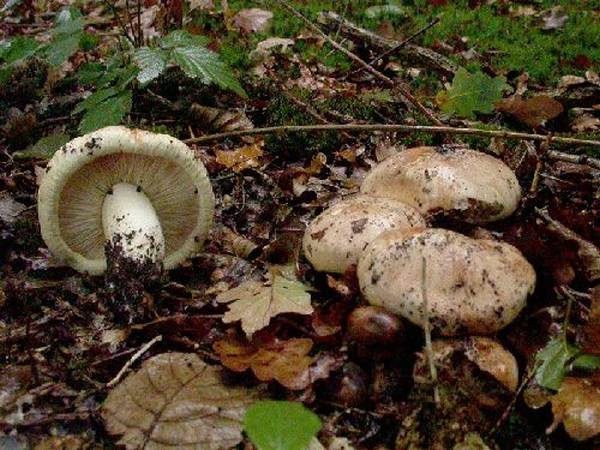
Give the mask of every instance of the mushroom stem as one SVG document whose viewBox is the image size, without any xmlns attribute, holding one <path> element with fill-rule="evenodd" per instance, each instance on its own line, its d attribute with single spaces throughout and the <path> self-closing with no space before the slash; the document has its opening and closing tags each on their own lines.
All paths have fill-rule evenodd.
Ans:
<svg viewBox="0 0 600 450">
<path fill-rule="evenodd" d="M 151 202 L 139 187 L 126 183 L 119 183 L 114 185 L 111 191 L 105 198 L 102 210 L 102 223 L 105 237 L 108 241 L 121 246 L 123 256 L 131 259 L 143 261 L 148 260 L 155 262 L 163 259 L 165 251 L 165 243 L 162 228 L 157 214 Z"/>
</svg>

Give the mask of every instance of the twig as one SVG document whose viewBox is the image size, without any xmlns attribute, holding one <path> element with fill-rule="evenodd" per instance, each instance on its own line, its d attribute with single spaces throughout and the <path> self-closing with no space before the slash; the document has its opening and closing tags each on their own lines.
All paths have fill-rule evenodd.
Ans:
<svg viewBox="0 0 600 450">
<path fill-rule="evenodd" d="M 389 85 L 397 88 L 401 94 L 432 122 L 441 127 L 444 124 L 438 119 L 413 96 L 403 84 L 397 83 L 369 65 L 355 54 L 351 52 L 331 38 L 318 27 L 299 12 L 285 0 L 274 0 L 301 20 L 310 28 L 321 36 L 331 45 L 379 79 Z"/>
<path fill-rule="evenodd" d="M 426 288 L 426 260 L 423 255 L 422 260 L 421 289 L 423 299 L 424 317 L 424 323 L 423 325 L 425 337 L 425 347 L 430 370 L 430 375 L 432 380 L 434 393 L 434 401 L 437 406 L 440 402 L 439 392 L 437 382 L 437 370 L 435 364 L 433 351 L 432 347 L 431 336 L 430 321 L 428 305 L 428 300 Z"/>
<path fill-rule="evenodd" d="M 142 0 L 138 0 L 137 3 L 137 18 L 138 30 L 139 46 L 143 46 L 144 44 L 144 34 L 143 29 L 141 25 L 141 4 Z"/>
<path fill-rule="evenodd" d="M 550 159 L 573 163 L 576 164 L 586 164 L 593 168 L 600 169 L 600 160 L 594 158 L 587 155 L 578 155 L 566 153 L 561 152 L 553 150 L 549 150 L 547 155 Z"/>
<path fill-rule="evenodd" d="M 153 345 L 157 342 L 162 341 L 162 335 L 158 335 L 148 342 L 141 347 L 127 362 L 121 369 L 113 379 L 109 381 L 106 385 L 107 388 L 110 388 L 117 384 L 132 364 L 138 359 Z"/>
<path fill-rule="evenodd" d="M 413 40 L 417 37 L 425 32 L 438 23 L 441 19 L 436 18 L 426 26 L 412 35 L 407 38 L 370 61 L 366 65 L 373 67 L 373 65 L 385 57 L 389 56 L 403 48 L 407 44 Z M 355 72 L 360 72 L 364 68 L 360 68 Z"/>
<path fill-rule="evenodd" d="M 126 27 L 121 20 L 115 5 L 108 0 L 103 0 L 103 3 L 108 6 L 122 31 L 122 33 L 127 40 L 135 47 L 135 43 L 132 38 L 129 34 Z M 119 45 L 121 45 L 120 40 L 119 41 Z M 123 50 L 122 47 L 121 50 Z"/>
<path fill-rule="evenodd" d="M 321 132 L 326 131 L 369 132 L 375 131 L 392 132 L 424 132 L 436 134 L 474 135 L 510 139 L 538 141 L 544 141 L 548 140 L 548 135 L 532 134 L 499 130 L 486 130 L 475 128 L 461 128 L 446 126 L 429 126 L 394 124 L 317 124 L 315 125 L 289 125 L 231 131 L 202 136 L 192 139 L 185 140 L 186 143 L 202 143 L 232 137 L 290 132 Z M 562 144 L 585 145 L 595 147 L 600 147 L 600 141 L 589 140 L 565 137 L 553 136 L 552 142 Z M 581 160 L 594 167 L 600 167 L 600 160 L 588 156 Z M 555 159 L 561 159 L 568 154 L 550 151 L 548 156 Z M 580 158 L 576 155 L 569 155 L 568 160 Z"/>
</svg>

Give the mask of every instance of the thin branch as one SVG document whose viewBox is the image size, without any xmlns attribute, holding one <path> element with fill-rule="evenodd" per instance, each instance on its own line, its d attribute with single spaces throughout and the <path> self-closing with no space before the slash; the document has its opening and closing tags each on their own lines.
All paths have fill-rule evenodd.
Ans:
<svg viewBox="0 0 600 450">
<path fill-rule="evenodd" d="M 135 43 L 132 38 L 129 34 L 126 27 L 121 20 L 115 5 L 108 0 L 103 0 L 103 3 L 108 6 L 112 13 L 118 25 L 121 29 L 123 35 L 135 48 Z M 119 45 L 121 45 L 120 40 L 119 41 Z"/>
<path fill-rule="evenodd" d="M 422 260 L 421 289 L 423 301 L 424 321 L 423 325 L 425 337 L 425 345 L 426 353 L 430 370 L 430 374 L 433 386 L 434 397 L 434 401 L 437 406 L 440 402 L 440 397 L 437 382 L 437 369 L 435 363 L 431 337 L 431 330 L 429 312 L 427 291 L 426 290 L 426 259 L 423 255 Z"/>
<path fill-rule="evenodd" d="M 288 125 L 232 131 L 202 136 L 192 139 L 185 140 L 186 143 L 201 143 L 218 140 L 225 138 L 242 136 L 292 132 L 322 132 L 331 131 L 364 132 L 382 131 L 387 132 L 423 132 L 437 134 L 473 135 L 506 139 L 528 140 L 544 142 L 548 139 L 548 135 L 534 134 L 497 130 L 486 130 L 475 128 L 461 128 L 446 126 L 429 126 L 394 124 L 317 124 L 315 125 Z M 600 168 L 600 160 L 595 158 L 550 151 L 547 157 L 574 162 L 586 163 L 593 167 Z M 554 143 L 600 147 L 600 141 L 589 140 L 567 137 L 553 136 L 552 141 Z"/>
<path fill-rule="evenodd" d="M 153 345 L 157 342 L 162 341 L 162 335 L 157 335 L 153 339 L 142 346 L 127 362 L 121 369 L 113 379 L 109 381 L 106 385 L 107 388 L 110 388 L 117 384 L 134 362 L 138 359 Z"/>
<path fill-rule="evenodd" d="M 438 23 L 441 19 L 437 18 L 431 22 L 423 28 L 413 34 L 395 46 L 389 49 L 367 63 L 368 66 L 373 67 L 373 65 L 385 57 L 389 56 L 393 54 L 403 48 L 407 44 L 425 32 Z M 364 69 L 361 68 L 356 71 L 359 72 Z"/>
<path fill-rule="evenodd" d="M 318 27 L 299 12 L 285 0 L 274 0 L 288 10 L 294 15 L 304 22 L 308 27 L 317 33 L 336 49 L 343 53 L 349 58 L 361 66 L 376 77 L 390 86 L 397 88 L 400 93 L 433 123 L 439 126 L 444 124 L 438 119 L 413 96 L 403 84 L 397 83 L 369 65 L 366 62 L 331 38 Z"/>
<path fill-rule="evenodd" d="M 138 30 L 139 46 L 143 46 L 144 44 L 144 32 L 141 23 L 141 14 L 142 16 L 141 8 L 141 4 L 142 0 L 138 0 L 137 5 L 137 20 Z"/>
</svg>

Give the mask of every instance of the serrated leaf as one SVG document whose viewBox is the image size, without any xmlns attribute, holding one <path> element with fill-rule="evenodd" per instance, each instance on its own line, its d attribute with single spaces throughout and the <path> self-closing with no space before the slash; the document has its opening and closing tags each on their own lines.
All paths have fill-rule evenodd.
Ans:
<svg viewBox="0 0 600 450">
<path fill-rule="evenodd" d="M 110 87 L 110 88 L 98 90 L 78 104 L 76 106 L 73 111 L 73 114 L 77 114 L 81 112 L 85 111 L 94 107 L 108 98 L 115 96 L 118 92 L 115 87 Z"/>
<path fill-rule="evenodd" d="M 198 46 L 202 47 L 208 44 L 209 40 L 207 37 L 198 35 L 193 35 L 183 30 L 175 30 L 163 38 L 160 42 L 160 46 L 166 49 L 170 49 L 178 47 L 194 46 Z"/>
<path fill-rule="evenodd" d="M 258 450 L 304 450 L 308 447 L 310 442 L 318 432 L 322 425 L 318 416 L 298 402 L 278 401 L 267 400 L 255 403 L 249 407 L 244 418 L 244 429 L 250 439 Z"/>
<path fill-rule="evenodd" d="M 192 78 L 199 78 L 204 83 L 209 84 L 213 83 L 225 89 L 229 89 L 246 98 L 246 94 L 238 81 L 233 76 L 230 68 L 221 60 L 217 54 L 203 47 L 198 46 L 174 47 L 171 54 L 174 62 L 179 65 L 186 75 Z"/>
<path fill-rule="evenodd" d="M 101 413 L 109 433 L 122 436 L 118 443 L 128 450 L 147 449 L 182 448 L 215 450 L 235 447 L 242 439 L 242 421 L 248 405 L 256 401 L 258 396 L 255 391 L 244 388 L 225 386 L 221 380 L 221 367 L 207 365 L 196 354 L 174 353 L 164 353 L 145 361 L 140 370 L 130 375 L 110 392 L 102 407 Z"/>
<path fill-rule="evenodd" d="M 162 74 L 166 67 L 166 59 L 163 50 L 146 47 L 142 47 L 135 50 L 133 57 L 134 62 L 140 70 L 137 75 L 138 81 L 143 84 L 150 82 Z"/>
<path fill-rule="evenodd" d="M 3 44 L 2 58 L 6 64 L 12 64 L 32 56 L 40 48 L 40 44 L 32 38 L 28 37 L 19 36 Z"/>
<path fill-rule="evenodd" d="M 102 64 L 94 62 L 89 62 L 81 65 L 77 71 L 75 76 L 79 83 L 85 85 L 95 84 L 105 72 L 105 68 Z"/>
<path fill-rule="evenodd" d="M 500 76 L 492 78 L 482 72 L 470 73 L 465 69 L 461 67 L 457 72 L 448 90 L 440 92 L 436 98 L 442 109 L 446 113 L 465 118 L 474 118 L 476 112 L 483 113 L 489 113 L 493 112 L 495 104 L 502 98 L 503 92 L 512 89 L 506 82 L 505 78 Z"/>
<path fill-rule="evenodd" d="M 310 288 L 297 280 L 287 278 L 282 274 L 273 274 L 271 285 L 256 281 L 247 281 L 232 289 L 217 296 L 217 302 L 222 303 L 229 303 L 229 309 L 222 318 L 225 323 L 240 321 L 243 331 L 249 336 L 268 325 L 272 317 L 284 313 L 312 314 L 311 295 L 307 292 Z"/>
<path fill-rule="evenodd" d="M 29 146 L 26 150 L 14 152 L 13 157 L 17 159 L 39 158 L 44 159 L 50 159 L 58 149 L 70 140 L 70 136 L 64 133 L 56 133 L 42 138 L 34 144 Z"/>
<path fill-rule="evenodd" d="M 567 372 L 567 364 L 578 352 L 577 348 L 559 338 L 552 340 L 541 350 L 536 354 L 536 361 L 539 365 L 535 374 L 535 378 L 538 384 L 543 387 L 554 390 L 558 390 Z"/>
<path fill-rule="evenodd" d="M 131 110 L 132 102 L 132 92 L 128 90 L 120 93 L 117 96 L 111 97 L 91 107 L 87 108 L 86 112 L 79 125 L 79 130 L 83 135 L 100 128 L 107 126 L 119 124 L 124 117 Z"/>
<path fill-rule="evenodd" d="M 70 35 L 61 35 L 47 46 L 46 51 L 48 61 L 52 66 L 57 66 L 68 60 L 78 49 L 82 33 L 81 32 Z"/>
</svg>

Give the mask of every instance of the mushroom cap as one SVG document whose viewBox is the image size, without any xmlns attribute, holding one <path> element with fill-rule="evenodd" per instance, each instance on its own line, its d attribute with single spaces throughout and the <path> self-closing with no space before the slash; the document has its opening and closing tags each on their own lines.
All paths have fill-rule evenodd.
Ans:
<svg viewBox="0 0 600 450">
<path fill-rule="evenodd" d="M 107 266 L 104 250 L 106 239 L 103 232 L 102 213 L 104 198 L 115 184 L 124 182 L 139 186 L 150 200 L 160 220 L 165 240 L 164 269 L 171 269 L 200 248 L 212 223 L 214 208 L 214 195 L 204 166 L 184 143 L 171 136 L 117 126 L 111 126 L 74 139 L 58 150 L 48 164 L 38 192 L 38 211 L 42 237 L 55 257 L 79 271 L 97 275 L 105 271 Z"/>
<path fill-rule="evenodd" d="M 359 261 L 357 272 L 360 288 L 369 303 L 387 308 L 422 327 L 425 321 L 422 288 L 422 273 L 423 257 L 426 262 L 425 286 L 427 294 L 428 314 L 433 327 L 443 335 L 474 334 L 490 334 L 504 327 L 514 319 L 525 305 L 527 297 L 534 289 L 536 276 L 533 268 L 517 249 L 509 244 L 490 240 L 476 240 L 452 231 L 434 228 L 408 231 L 396 230 L 385 232 L 372 242 L 362 254 Z"/>
<path fill-rule="evenodd" d="M 483 223 L 501 219 L 510 216 L 517 208 L 521 197 L 521 190 L 516 176 L 502 161 L 489 155 L 463 147 L 449 149 L 443 147 L 420 147 L 404 150 L 384 160 L 370 171 L 362 183 L 361 193 L 400 200 L 416 208 L 423 214 L 437 210 L 451 211 L 461 216 L 465 221 L 473 223 Z"/>
<path fill-rule="evenodd" d="M 316 270 L 338 273 L 342 273 L 351 265 L 357 263 L 361 252 L 380 234 L 384 231 L 393 229 L 406 230 L 416 227 L 423 228 L 426 224 L 422 216 L 412 207 L 396 200 L 359 195 L 340 201 L 324 211 L 311 222 L 305 232 L 303 240 L 303 249 L 306 256 Z"/>
</svg>

